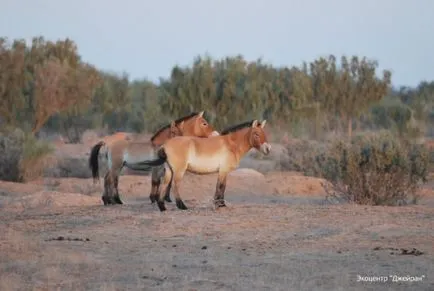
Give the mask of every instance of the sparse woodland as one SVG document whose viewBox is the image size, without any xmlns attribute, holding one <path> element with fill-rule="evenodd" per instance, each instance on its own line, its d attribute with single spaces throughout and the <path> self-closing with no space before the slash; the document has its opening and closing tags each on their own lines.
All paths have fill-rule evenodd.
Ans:
<svg viewBox="0 0 434 291">
<path fill-rule="evenodd" d="M 418 141 L 433 134 L 431 129 L 434 122 L 434 82 L 423 81 L 416 87 L 392 87 L 393 77 L 390 71 L 379 72 L 377 61 L 363 56 L 329 56 L 283 67 L 275 67 L 260 60 L 248 61 L 241 56 L 230 56 L 218 60 L 205 56 L 197 56 L 189 67 L 174 66 L 169 77 L 156 84 L 148 80 L 131 80 L 126 73 L 115 74 L 102 71 L 92 65 L 82 61 L 77 45 L 69 39 L 52 42 L 36 36 L 30 44 L 20 40 L 0 39 L 0 121 L 2 132 L 0 148 L 1 164 L 0 174 L 2 179 L 24 181 L 28 175 L 23 174 L 24 168 L 53 149 L 38 138 L 40 133 L 61 133 L 70 143 L 79 143 L 83 132 L 88 129 L 105 130 L 109 133 L 119 131 L 152 132 L 173 119 L 194 111 L 205 110 L 207 119 L 219 130 L 231 125 L 251 119 L 267 119 L 277 142 L 282 142 L 278 137 L 288 134 L 296 143 L 287 142 L 288 155 L 280 161 L 280 170 L 297 170 L 309 175 L 323 177 L 332 183 L 330 193 L 358 203 L 371 204 L 397 204 L 414 194 L 419 183 L 427 179 L 430 156 L 428 150 Z M 11 174 L 6 168 L 14 167 L 16 174 Z"/>
</svg>

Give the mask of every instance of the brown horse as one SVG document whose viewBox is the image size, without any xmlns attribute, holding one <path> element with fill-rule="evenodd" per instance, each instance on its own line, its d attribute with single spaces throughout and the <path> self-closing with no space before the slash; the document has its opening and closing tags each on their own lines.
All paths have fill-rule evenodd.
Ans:
<svg viewBox="0 0 434 291">
<path fill-rule="evenodd" d="M 219 134 L 208 123 L 203 117 L 204 111 L 197 113 L 193 113 L 187 116 L 183 117 L 160 129 L 152 136 L 149 142 L 136 142 L 129 140 L 122 139 L 115 141 L 108 145 L 102 141 L 96 144 L 91 150 L 91 154 L 89 160 L 89 167 L 91 168 L 93 177 L 95 182 L 99 177 L 99 173 L 98 156 L 101 148 L 104 146 L 106 151 L 105 155 L 108 163 L 108 171 L 104 177 L 104 191 L 102 197 L 104 205 L 117 204 L 123 204 L 120 198 L 118 190 L 118 182 L 120 173 L 123 167 L 123 162 L 127 162 L 132 163 L 153 157 L 157 148 L 163 144 L 167 140 L 175 136 L 186 135 L 184 136 L 207 137 Z M 152 171 L 152 176 L 161 176 L 161 168 L 164 170 L 164 167 L 155 167 Z"/>
<path fill-rule="evenodd" d="M 181 136 L 172 138 L 162 145 L 158 151 L 158 158 L 154 160 L 150 160 L 136 163 L 124 162 L 124 165 L 135 170 L 140 170 L 165 164 L 167 167 L 164 178 L 163 187 L 165 191 L 160 193 L 158 203 L 160 211 L 165 211 L 164 196 L 170 189 L 173 181 L 174 183 L 174 193 L 178 209 L 187 209 L 180 196 L 179 189 L 180 182 L 186 171 L 197 174 L 205 174 L 218 173 L 218 177 L 214 199 L 215 207 L 225 207 L 224 194 L 226 186 L 227 174 L 237 168 L 241 159 L 250 149 L 254 148 L 266 155 L 270 152 L 271 148 L 263 129 L 267 121 L 258 122 L 258 120 L 254 120 L 237 125 L 225 131 L 228 134 L 203 139 L 192 137 Z"/>
<path fill-rule="evenodd" d="M 250 125 L 253 121 L 253 120 L 234 126 L 232 126 L 220 132 L 220 135 L 226 135 L 232 132 L 236 129 L 240 128 L 244 130 L 248 130 L 250 128 L 245 125 Z M 165 170 L 159 170 L 158 172 L 159 178 L 155 179 L 158 183 L 157 191 L 156 192 L 150 194 L 154 196 L 150 198 L 152 202 L 158 201 L 160 186 L 162 180 L 165 174 Z M 170 188 L 169 190 L 165 192 L 165 194 L 164 198 L 166 202 L 172 202 L 170 198 Z M 258 122 L 258 125 L 261 125 L 261 122 Z"/>
</svg>

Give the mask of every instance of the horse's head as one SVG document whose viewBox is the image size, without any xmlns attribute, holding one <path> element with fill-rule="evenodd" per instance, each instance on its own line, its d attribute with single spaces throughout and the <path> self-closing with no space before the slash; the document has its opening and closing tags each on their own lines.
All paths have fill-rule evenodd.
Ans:
<svg viewBox="0 0 434 291">
<path fill-rule="evenodd" d="M 264 127 L 266 123 L 266 120 L 261 121 L 263 122 L 258 122 L 258 120 L 254 120 L 252 123 L 251 128 L 249 132 L 249 137 L 250 145 L 255 148 L 259 151 L 266 155 L 270 153 L 271 149 L 271 145 L 268 143 L 266 134 L 264 130 Z"/>
<path fill-rule="evenodd" d="M 203 110 L 202 112 L 198 113 L 195 117 L 185 121 L 183 126 L 184 130 L 183 128 L 184 135 L 189 135 L 199 137 L 207 137 L 219 135 L 220 134 L 216 131 L 214 129 L 203 116 L 204 112 Z"/>
<path fill-rule="evenodd" d="M 169 136 L 171 138 L 178 136 L 183 136 L 184 125 L 184 121 L 182 121 L 178 124 L 175 123 L 175 121 L 172 121 L 170 125 L 170 129 Z"/>
</svg>

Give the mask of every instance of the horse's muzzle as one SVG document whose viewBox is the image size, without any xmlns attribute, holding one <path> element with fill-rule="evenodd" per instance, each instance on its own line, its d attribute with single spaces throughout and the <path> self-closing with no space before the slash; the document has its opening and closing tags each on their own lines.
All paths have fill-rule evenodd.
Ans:
<svg viewBox="0 0 434 291">
<path fill-rule="evenodd" d="M 263 143 L 260 147 L 260 150 L 263 154 L 268 155 L 270 153 L 271 149 L 271 145 L 267 143 Z"/>
<path fill-rule="evenodd" d="M 213 131 L 210 135 L 210 137 L 215 136 L 219 136 L 220 135 L 218 131 Z"/>
</svg>

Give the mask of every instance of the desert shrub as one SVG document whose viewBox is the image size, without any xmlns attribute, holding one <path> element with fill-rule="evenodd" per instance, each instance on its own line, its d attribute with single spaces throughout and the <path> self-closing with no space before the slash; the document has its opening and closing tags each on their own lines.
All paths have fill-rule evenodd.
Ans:
<svg viewBox="0 0 434 291">
<path fill-rule="evenodd" d="M 349 142 L 343 140 L 334 142 L 328 151 L 323 157 L 319 166 L 323 177 L 330 183 L 324 186 L 328 196 L 360 204 L 375 205 L 398 205 L 417 202 L 417 196 L 416 192 L 421 183 L 426 182 L 428 171 L 429 156 L 426 148 L 422 145 L 411 144 L 387 133 L 355 137 Z"/>
<path fill-rule="evenodd" d="M 429 171 L 430 159 L 433 159 L 425 146 L 410 143 L 387 132 L 366 134 L 355 136 L 350 142 L 346 139 L 339 139 L 332 141 L 320 142 L 309 140 L 300 140 L 291 142 L 286 149 L 286 155 L 280 161 L 282 170 L 296 171 L 301 172 L 308 176 L 322 177 L 329 182 L 323 185 L 329 198 L 362 204 L 375 205 L 397 205 L 417 202 L 417 190 L 421 183 L 426 182 Z"/>
<path fill-rule="evenodd" d="M 311 140 L 298 140 L 292 141 L 286 146 L 286 154 L 281 157 L 280 162 L 280 168 L 285 171 L 295 171 L 304 173 L 304 175 L 309 176 L 322 177 L 322 162 L 330 145 L 326 142 L 322 142 Z"/>
<path fill-rule="evenodd" d="M 81 158 L 71 157 L 58 157 L 57 162 L 52 164 L 52 166 L 47 168 L 43 176 L 49 177 L 64 178 L 91 178 L 92 176 L 91 170 L 89 169 L 88 164 L 87 156 Z M 104 169 L 105 163 L 100 164 L 102 168 L 100 171 L 102 172 L 106 171 Z"/>
<path fill-rule="evenodd" d="M 26 133 L 19 129 L 5 131 L 0 133 L 0 179 L 2 180 L 18 182 L 24 182 L 41 176 L 45 168 L 50 162 L 50 154 L 54 149 L 47 143 L 37 139 L 32 135 Z"/>
</svg>

